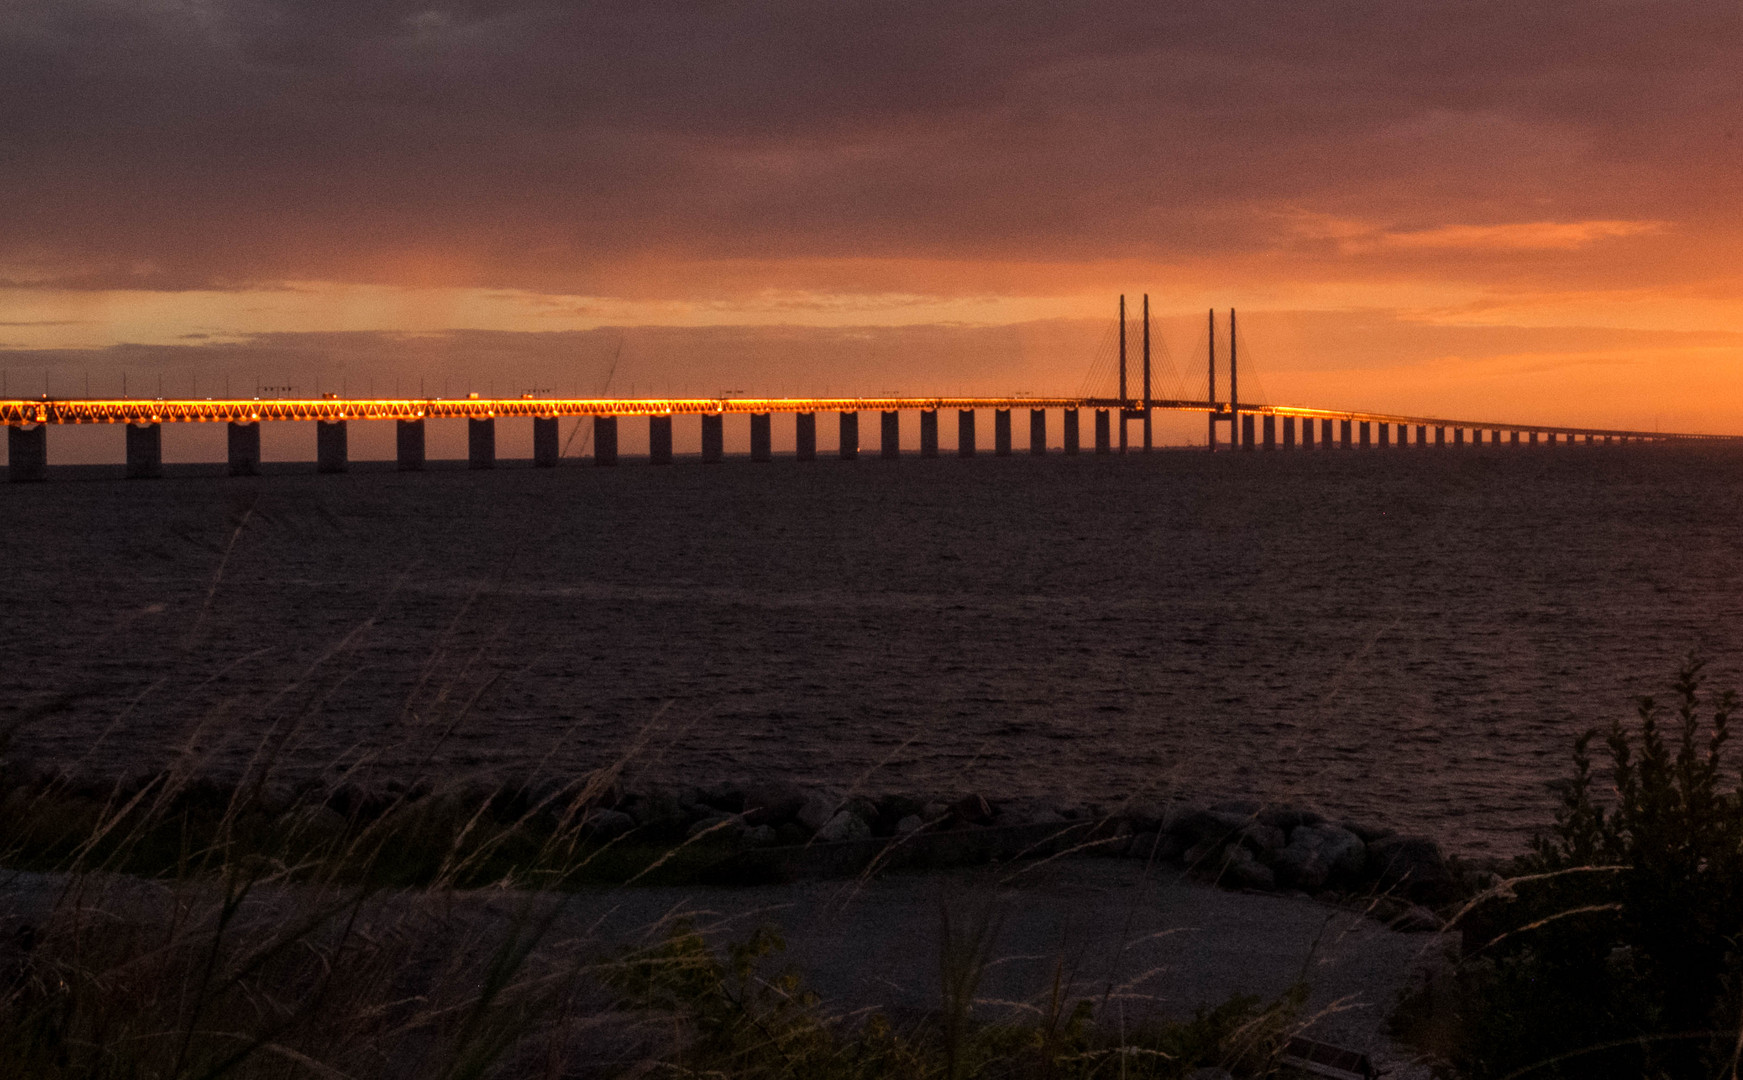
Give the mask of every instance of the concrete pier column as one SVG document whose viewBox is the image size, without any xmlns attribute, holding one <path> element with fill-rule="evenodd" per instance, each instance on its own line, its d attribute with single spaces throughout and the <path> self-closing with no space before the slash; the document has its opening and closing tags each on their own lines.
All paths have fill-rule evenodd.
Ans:
<svg viewBox="0 0 1743 1080">
<path fill-rule="evenodd" d="M 126 427 L 126 476 L 130 479 L 161 478 L 162 474 L 162 429 L 159 423 L 140 425 L 129 423 Z"/>
<path fill-rule="evenodd" d="M 1536 446 L 1539 441 L 1539 434 L 1534 431 L 1529 433 L 1528 440 L 1529 438 L 1529 445 Z"/>
<path fill-rule="evenodd" d="M 1047 454 L 1046 409 L 1030 409 L 1030 454 L 1035 455 L 1043 455 Z"/>
<path fill-rule="evenodd" d="M 816 457 L 816 415 L 812 412 L 795 413 L 795 457 L 797 461 L 806 462 L 814 461 Z"/>
<path fill-rule="evenodd" d="M 615 466 L 618 462 L 618 417 L 609 415 L 600 415 L 593 418 L 593 441 L 594 461 L 597 466 Z"/>
<path fill-rule="evenodd" d="M 227 423 L 227 449 L 228 473 L 232 476 L 258 476 L 261 457 L 260 450 L 260 425 L 258 421 L 246 422 L 232 422 Z"/>
<path fill-rule="evenodd" d="M 1320 423 L 1320 441 L 1322 446 L 1327 449 L 1334 448 L 1334 421 L 1330 418 L 1323 418 Z"/>
<path fill-rule="evenodd" d="M 900 413 L 893 411 L 882 411 L 880 419 L 880 457 L 887 459 L 894 459 L 900 457 Z"/>
<path fill-rule="evenodd" d="M 772 458 L 772 422 L 770 413 L 755 413 L 750 415 L 750 454 L 752 462 L 769 462 Z"/>
<path fill-rule="evenodd" d="M 47 452 L 46 435 L 47 425 L 40 424 L 28 427 L 8 426 L 9 478 L 10 482 L 30 482 L 46 480 Z"/>
<path fill-rule="evenodd" d="M 1301 422 L 1301 445 L 1304 450 L 1313 450 L 1315 445 L 1315 421 L 1310 418 L 1303 418 Z"/>
<path fill-rule="evenodd" d="M 649 415 L 649 463 L 655 465 L 670 465 L 673 460 L 673 418 L 671 414 Z"/>
<path fill-rule="evenodd" d="M 958 455 L 965 458 L 975 456 L 976 451 L 975 418 L 975 410 L 959 410 L 959 424 Z"/>
<path fill-rule="evenodd" d="M 839 457 L 843 460 L 855 460 L 859 452 L 859 417 L 857 412 L 840 412 L 839 417 Z"/>
<path fill-rule="evenodd" d="M 317 439 L 317 472 L 324 474 L 344 473 L 348 467 L 348 445 L 347 424 L 345 420 L 328 421 L 318 420 L 316 429 Z"/>
<path fill-rule="evenodd" d="M 1276 449 L 1276 419 L 1274 415 L 1266 414 L 1262 418 L 1262 436 L 1263 448 L 1268 451 Z"/>
<path fill-rule="evenodd" d="M 1367 421 L 1362 421 L 1359 425 L 1359 445 L 1361 449 L 1369 449 L 1371 446 L 1371 422 Z"/>
<path fill-rule="evenodd" d="M 1294 449 L 1296 442 L 1296 417 L 1288 416 L 1282 419 L 1282 445 L 1285 450 Z"/>
<path fill-rule="evenodd" d="M 484 470 L 493 469 L 495 464 L 495 417 L 468 418 L 468 468 L 476 470 Z"/>
<path fill-rule="evenodd" d="M 926 458 L 938 458 L 938 414 L 936 409 L 931 410 L 922 410 L 920 414 L 920 426 L 921 457 Z"/>
<path fill-rule="evenodd" d="M 1509 433 L 1509 444 L 1516 447 L 1520 444 L 1520 432 L 1516 430 Z"/>
<path fill-rule="evenodd" d="M 1067 455 L 1077 455 L 1080 450 L 1080 414 L 1077 408 L 1063 410 L 1063 452 Z"/>
<path fill-rule="evenodd" d="M 1445 437 L 1446 429 L 1442 426 L 1436 426 L 1434 430 L 1434 445 L 1438 448 L 1444 448 L 1446 441 Z"/>
<path fill-rule="evenodd" d="M 1339 432 L 1340 438 L 1339 445 L 1344 449 L 1350 449 L 1352 446 L 1352 421 L 1348 419 L 1343 419 L 1339 421 Z"/>
<path fill-rule="evenodd" d="M 1390 446 L 1390 424 L 1384 423 L 1377 424 L 1377 442 L 1379 447 L 1385 448 Z"/>
<path fill-rule="evenodd" d="M 1094 424 L 1095 453 L 1099 455 L 1111 454 L 1111 427 L 1109 411 L 1105 409 L 1097 409 L 1095 413 Z"/>
<path fill-rule="evenodd" d="M 399 471 L 420 471 L 424 468 L 426 457 L 425 420 L 421 419 L 404 419 L 396 421 L 396 436 L 397 466 Z"/>
<path fill-rule="evenodd" d="M 724 433 L 724 415 L 719 413 L 701 415 L 701 459 L 703 463 L 716 464 L 723 460 Z"/>
<path fill-rule="evenodd" d="M 546 468 L 557 467 L 561 452 L 559 421 L 557 417 L 533 417 L 533 455 L 535 467 Z"/>
<path fill-rule="evenodd" d="M 1254 450 L 1255 444 L 1254 417 L 1252 413 L 1243 413 L 1240 417 L 1240 448 L 1249 451 Z"/>
<path fill-rule="evenodd" d="M 1012 430 L 1010 409 L 997 409 L 995 413 L 995 456 L 1010 456 L 1012 449 Z"/>
<path fill-rule="evenodd" d="M 1428 441 L 1428 429 L 1426 425 L 1417 425 L 1414 443 L 1418 448 L 1427 445 Z"/>
</svg>

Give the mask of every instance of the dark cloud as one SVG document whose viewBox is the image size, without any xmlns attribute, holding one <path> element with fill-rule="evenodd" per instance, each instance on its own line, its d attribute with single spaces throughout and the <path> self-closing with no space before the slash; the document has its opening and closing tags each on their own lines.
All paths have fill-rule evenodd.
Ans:
<svg viewBox="0 0 1743 1080">
<path fill-rule="evenodd" d="M 1735 2 L 1329 2 L 744 4 L 223 0 L 164 6 L 93 0 L 42 0 L 0 13 L 0 263 L 18 280 L 184 287 L 298 279 L 456 282 L 608 291 L 625 261 L 668 258 L 1191 259 L 1229 252 L 1284 250 L 1296 258 L 1395 264 L 1396 250 L 1346 250 L 1300 235 L 1290 213 L 1330 214 L 1408 230 L 1449 223 L 1646 218 L 1695 232 L 1730 226 L 1743 100 L 1735 75 L 1743 18 Z M 1505 261 L 1556 270 L 1573 261 L 1565 251 L 1509 252 Z"/>
</svg>

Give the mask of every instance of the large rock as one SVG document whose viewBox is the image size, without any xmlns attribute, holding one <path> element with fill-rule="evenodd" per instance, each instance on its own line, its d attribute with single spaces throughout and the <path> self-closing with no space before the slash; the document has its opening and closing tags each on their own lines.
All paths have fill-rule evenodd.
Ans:
<svg viewBox="0 0 1743 1080">
<path fill-rule="evenodd" d="M 1366 852 L 1364 842 L 1347 830 L 1329 823 L 1297 826 L 1289 835 L 1289 843 L 1271 859 L 1271 863 L 1281 884 L 1307 891 L 1316 891 L 1335 879 L 1353 880 L 1361 876 L 1365 868 Z"/>
<path fill-rule="evenodd" d="M 872 835 L 871 827 L 860 817 L 852 811 L 844 809 L 832 816 L 815 834 L 815 839 L 820 842 L 834 842 L 869 839 Z"/>
<path fill-rule="evenodd" d="M 784 782 L 772 781 L 752 783 L 746 786 L 743 792 L 743 809 L 747 821 L 754 825 L 778 825 L 793 819 L 805 804 L 806 794 L 795 786 Z"/>
<path fill-rule="evenodd" d="M 970 794 L 951 804 L 950 809 L 953 816 L 958 822 L 974 825 L 986 825 L 991 823 L 995 812 L 989 802 L 979 794 Z"/>
<path fill-rule="evenodd" d="M 1234 845 L 1227 848 L 1222 865 L 1216 876 L 1218 883 L 1228 887 L 1250 888 L 1268 890 L 1274 889 L 1276 884 L 1273 870 L 1259 862 L 1252 852 L 1244 846 Z"/>
<path fill-rule="evenodd" d="M 1258 822 L 1252 822 L 1242 826 L 1237 835 L 1241 843 L 1261 857 L 1268 857 L 1279 851 L 1285 846 L 1286 838 L 1282 829 Z"/>
<path fill-rule="evenodd" d="M 841 801 L 837 796 L 818 791 L 813 791 L 806 794 L 800 807 L 794 815 L 799 824 L 814 833 L 822 829 L 836 813 Z"/>
<path fill-rule="evenodd" d="M 1397 890 L 1414 900 L 1429 903 L 1447 902 L 1457 896 L 1457 882 L 1438 843 L 1427 836 L 1393 836 L 1380 839 L 1367 846 L 1367 871 L 1377 879 L 1381 889 Z"/>
<path fill-rule="evenodd" d="M 743 821 L 741 815 L 720 813 L 698 819 L 687 830 L 687 839 L 706 835 L 704 842 L 716 843 L 736 841 L 744 831 Z"/>
<path fill-rule="evenodd" d="M 595 840 L 612 840 L 629 832 L 636 827 L 636 821 L 629 815 L 619 811 L 607 809 L 596 809 L 587 813 L 582 824 L 582 832 Z"/>
</svg>

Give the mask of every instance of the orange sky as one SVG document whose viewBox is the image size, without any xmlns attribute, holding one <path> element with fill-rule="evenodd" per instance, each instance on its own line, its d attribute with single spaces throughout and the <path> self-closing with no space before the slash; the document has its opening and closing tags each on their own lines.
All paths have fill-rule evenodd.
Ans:
<svg viewBox="0 0 1743 1080">
<path fill-rule="evenodd" d="M 0 12 L 0 362 L 11 393 L 117 393 L 120 383 L 181 393 L 270 384 L 382 390 L 392 381 L 458 389 L 599 388 L 616 359 L 611 391 L 1078 391 L 1122 293 L 1151 295 L 1162 340 L 1190 393 L 1200 384 L 1203 309 L 1240 307 L 1251 383 L 1276 402 L 1548 422 L 1743 433 L 1743 226 L 1735 209 L 1743 163 L 1743 9 L 1735 3 L 1144 3 L 596 5 L 508 0 L 426 3 L 263 0 L 169 5 L 42 0 Z"/>
</svg>

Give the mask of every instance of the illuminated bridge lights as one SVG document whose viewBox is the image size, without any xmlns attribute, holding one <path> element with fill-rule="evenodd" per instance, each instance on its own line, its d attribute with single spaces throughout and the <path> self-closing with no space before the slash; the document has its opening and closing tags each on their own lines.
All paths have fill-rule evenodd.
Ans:
<svg viewBox="0 0 1743 1080">
<path fill-rule="evenodd" d="M 1466 420 L 1249 403 L 1232 410 L 1227 402 L 1070 397 L 666 398 L 503 398 L 369 399 L 326 396 L 316 399 L 101 399 L 60 398 L 0 400 L 0 424 L 14 426 L 95 423 L 169 423 L 461 419 L 645 416 L 936 410 L 1105 409 L 1142 414 L 1143 410 L 1208 413 L 1227 418 L 1232 413 L 1491 431 L 1656 440 L 1738 441 L 1743 436 L 1639 431 Z"/>
</svg>

